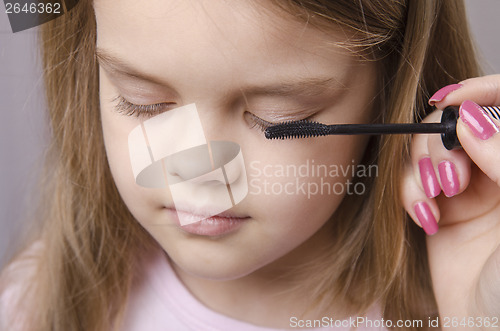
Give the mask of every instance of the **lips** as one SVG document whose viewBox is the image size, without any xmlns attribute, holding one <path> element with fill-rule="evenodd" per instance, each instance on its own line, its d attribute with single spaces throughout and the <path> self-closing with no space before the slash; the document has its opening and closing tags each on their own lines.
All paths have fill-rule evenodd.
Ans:
<svg viewBox="0 0 500 331">
<path fill-rule="evenodd" d="M 225 218 L 247 218 L 248 216 L 240 213 L 236 213 L 228 210 L 223 212 L 217 212 L 217 207 L 209 207 L 211 206 L 196 207 L 178 203 L 174 206 L 167 206 L 164 208 L 178 211 L 176 212 L 186 213 L 200 217 L 200 219 L 204 219 L 216 215 Z"/>
<path fill-rule="evenodd" d="M 181 229 L 186 232 L 192 234 L 204 236 L 221 236 L 235 231 L 241 227 L 251 217 L 241 215 L 233 212 L 227 211 L 215 215 L 209 212 L 210 208 L 196 209 L 196 211 L 192 208 L 185 208 L 180 208 L 166 207 L 165 210 L 174 220 Z M 194 223 L 183 225 L 180 224 L 179 217 L 181 217 L 185 220 L 193 219 Z"/>
</svg>

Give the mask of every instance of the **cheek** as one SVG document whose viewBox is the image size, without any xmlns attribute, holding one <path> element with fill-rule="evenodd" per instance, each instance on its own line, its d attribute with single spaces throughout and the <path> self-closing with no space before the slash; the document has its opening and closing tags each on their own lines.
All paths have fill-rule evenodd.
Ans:
<svg viewBox="0 0 500 331">
<path fill-rule="evenodd" d="M 363 153 L 367 138 L 359 136 L 339 136 L 335 137 L 324 137 L 305 140 L 296 140 L 280 141 L 268 147 L 254 150 L 246 165 L 248 170 L 249 190 L 248 201 L 255 206 L 253 217 L 269 220 L 276 224 L 277 229 L 287 228 L 291 231 L 307 233 L 313 232 L 325 223 L 335 211 L 346 194 L 352 193 L 352 174 Z"/>
<path fill-rule="evenodd" d="M 115 96 L 112 87 L 106 79 L 101 78 L 100 84 L 101 112 L 101 118 L 104 141 L 109 166 L 114 180 L 120 194 L 125 203 L 133 215 L 139 220 L 149 218 L 150 208 L 161 203 L 160 195 L 166 195 L 162 192 L 155 192 L 160 190 L 145 189 L 137 185 L 134 178 L 129 154 L 128 141 L 128 135 L 139 123 L 136 118 L 125 116 L 116 112 L 111 101 Z"/>
<path fill-rule="evenodd" d="M 128 192 L 133 192 L 132 188 L 135 184 L 128 152 L 127 137 L 127 133 L 122 131 L 116 121 L 113 121 L 113 116 L 109 114 L 110 110 L 105 108 L 101 107 L 103 132 L 104 139 L 108 162 L 112 175 L 122 197 L 126 198 Z"/>
<path fill-rule="evenodd" d="M 133 122 L 128 123 L 124 116 L 114 111 L 111 101 L 113 97 L 113 91 L 110 83 L 101 74 L 100 85 L 100 100 L 101 118 L 103 133 L 108 162 L 117 186 L 121 186 L 121 184 L 133 181 L 132 171 L 128 153 L 128 134 L 135 126 Z"/>
</svg>

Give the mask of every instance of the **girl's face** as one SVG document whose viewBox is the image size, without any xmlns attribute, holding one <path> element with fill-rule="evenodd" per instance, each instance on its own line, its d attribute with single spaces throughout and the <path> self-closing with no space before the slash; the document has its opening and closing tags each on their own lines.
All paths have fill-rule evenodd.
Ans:
<svg viewBox="0 0 500 331">
<path fill-rule="evenodd" d="M 374 62 L 364 62 L 335 42 L 345 41 L 346 33 L 324 32 L 280 12 L 264 1 L 184 0 L 152 1 L 114 1 L 96 0 L 94 5 L 97 22 L 97 44 L 100 67 L 100 94 L 103 130 L 110 168 L 123 200 L 137 220 L 159 243 L 178 267 L 191 274 L 210 279 L 235 279 L 259 270 L 269 272 L 273 266 L 307 261 L 326 242 L 332 238 L 326 225 L 346 193 L 362 193 L 361 188 L 350 185 L 353 167 L 363 155 L 367 140 L 361 136 L 340 136 L 287 140 L 267 140 L 256 122 L 256 117 L 269 122 L 310 118 L 325 123 L 361 123 L 369 121 L 376 87 L 376 66 Z M 161 112 L 192 103 L 196 104 L 207 140 L 224 140 L 239 143 L 244 158 L 249 191 L 245 199 L 212 222 L 206 222 L 201 226 L 181 227 L 176 220 L 172 198 L 169 189 L 144 188 L 135 183 L 128 150 L 128 134 L 149 116 L 128 116 L 117 110 L 118 96 L 133 104 L 144 105 L 159 104 Z"/>
</svg>

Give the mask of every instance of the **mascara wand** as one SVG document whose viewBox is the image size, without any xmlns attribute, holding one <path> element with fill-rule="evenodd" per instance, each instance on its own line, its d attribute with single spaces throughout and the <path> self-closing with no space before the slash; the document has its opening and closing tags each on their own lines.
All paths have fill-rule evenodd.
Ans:
<svg viewBox="0 0 500 331">
<path fill-rule="evenodd" d="M 355 135 L 364 134 L 370 135 L 393 134 L 441 134 L 442 142 L 446 149 L 450 150 L 460 146 L 456 132 L 456 126 L 459 115 L 459 107 L 455 106 L 449 106 L 444 109 L 442 115 L 440 123 L 419 123 L 397 124 L 347 124 L 329 125 L 305 120 L 285 122 L 270 126 L 265 131 L 265 138 L 270 139 L 303 138 L 324 136 L 329 135 Z M 484 111 L 488 113 L 493 117 L 500 120 L 500 107 L 482 107 Z"/>
</svg>

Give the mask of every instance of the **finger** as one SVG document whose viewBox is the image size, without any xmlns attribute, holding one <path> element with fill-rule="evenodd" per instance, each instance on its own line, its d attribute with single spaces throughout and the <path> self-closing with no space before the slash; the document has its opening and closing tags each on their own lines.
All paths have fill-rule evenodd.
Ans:
<svg viewBox="0 0 500 331">
<path fill-rule="evenodd" d="M 436 172 L 440 187 L 446 197 L 452 197 L 461 193 L 468 187 L 471 174 L 471 162 L 469 157 L 462 149 L 448 150 L 445 148 L 439 135 L 429 135 L 427 149 L 428 149 L 432 164 Z"/>
<path fill-rule="evenodd" d="M 475 164 L 495 183 L 500 187 L 500 136 L 499 131 L 500 122 L 493 119 L 482 110 L 482 108 L 472 101 L 464 101 L 460 107 L 460 116 L 457 122 L 457 134 L 463 148 Z"/>
<path fill-rule="evenodd" d="M 414 176 L 414 172 L 411 166 L 408 166 L 403 176 L 403 180 L 401 182 L 401 197 L 403 206 L 413 220 L 418 226 L 422 227 L 426 234 L 431 235 L 435 234 L 438 230 L 438 223 L 440 215 L 439 213 L 439 209 L 436 202 L 432 199 L 428 198 L 418 184 L 418 178 Z"/>
<path fill-rule="evenodd" d="M 459 89 L 464 86 L 461 84 L 451 84 L 444 87 L 443 87 L 437 91 L 430 97 L 428 102 L 431 106 L 443 101 L 448 95 L 455 91 Z"/>
<path fill-rule="evenodd" d="M 432 162 L 428 146 L 429 146 L 428 142 L 430 135 L 424 134 L 417 134 L 412 136 L 410 153 L 412 165 L 413 173 L 416 179 L 417 184 L 420 190 L 422 190 L 428 198 L 434 198 L 440 194 L 441 190 L 436 174 L 435 168 Z M 425 123 L 439 121 L 442 111 L 436 111 L 427 116 L 423 121 Z"/>
<path fill-rule="evenodd" d="M 457 84 L 450 85 L 443 88 L 436 93 L 437 97 L 434 96 L 430 98 L 429 103 L 436 106 L 439 109 L 443 109 L 450 105 L 459 105 L 465 100 L 469 99 L 486 106 L 500 105 L 500 75 L 492 75 L 468 79 Z"/>
</svg>

